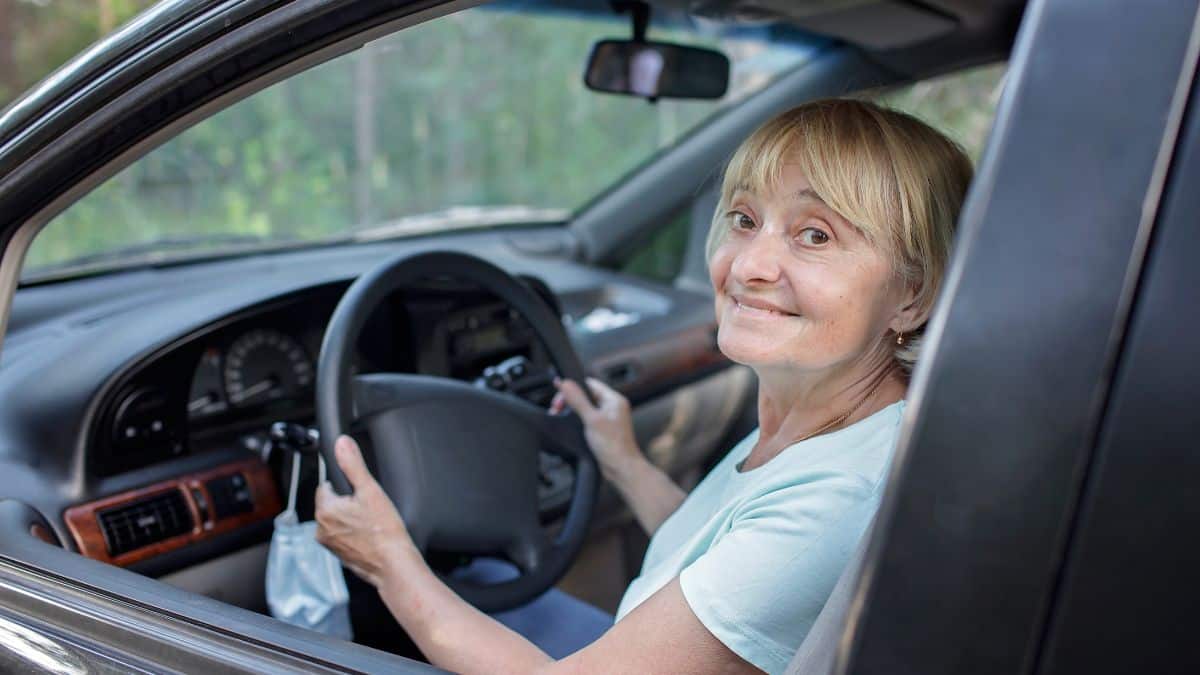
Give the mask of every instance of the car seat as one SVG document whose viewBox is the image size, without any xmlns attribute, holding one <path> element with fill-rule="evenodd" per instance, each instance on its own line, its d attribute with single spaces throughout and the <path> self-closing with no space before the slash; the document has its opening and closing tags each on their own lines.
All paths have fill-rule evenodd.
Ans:
<svg viewBox="0 0 1200 675">
<path fill-rule="evenodd" d="M 869 542 L 874 528 L 873 519 L 833 589 L 822 610 L 785 671 L 785 675 L 826 675 L 834 672 L 837 650 L 841 644 L 855 590 L 864 565 Z"/>
</svg>

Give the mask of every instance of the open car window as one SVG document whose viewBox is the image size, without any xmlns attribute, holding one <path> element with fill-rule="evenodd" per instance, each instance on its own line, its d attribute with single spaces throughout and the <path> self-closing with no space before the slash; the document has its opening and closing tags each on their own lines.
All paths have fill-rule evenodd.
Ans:
<svg viewBox="0 0 1200 675">
<path fill-rule="evenodd" d="M 974 162 L 978 163 L 991 127 L 1008 68 L 1006 62 L 980 66 L 880 92 L 873 98 L 879 103 L 914 115 L 946 134 L 960 144 Z"/>
<path fill-rule="evenodd" d="M 686 24 L 651 28 L 653 38 L 716 47 L 730 56 L 733 76 L 726 97 L 717 101 L 647 100 L 588 91 L 581 74 L 592 42 L 607 37 L 628 37 L 628 19 L 597 20 L 564 12 L 536 15 L 507 12 L 502 5 L 465 10 L 374 42 L 253 95 L 192 128 L 130 165 L 51 221 L 32 244 L 22 275 L 25 281 L 195 256 L 333 241 L 395 237 L 473 227 L 562 223 L 577 209 L 728 104 L 739 101 L 812 55 L 813 42 L 797 33 L 743 29 L 734 34 L 706 32 Z"/>
</svg>

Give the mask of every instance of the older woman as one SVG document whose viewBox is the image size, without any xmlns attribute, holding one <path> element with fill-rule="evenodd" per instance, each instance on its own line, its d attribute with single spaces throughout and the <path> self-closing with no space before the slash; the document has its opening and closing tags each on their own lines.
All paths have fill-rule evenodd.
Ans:
<svg viewBox="0 0 1200 675">
<path fill-rule="evenodd" d="M 972 173 L 969 161 L 954 143 L 912 117 L 860 101 L 831 99 L 800 106 L 769 121 L 744 142 L 729 164 L 707 243 L 721 351 L 733 361 L 750 366 L 759 377 L 758 429 L 736 445 L 689 496 L 644 457 L 633 436 L 627 401 L 598 381 L 589 381 L 598 401 L 593 407 L 577 382 L 561 382 L 556 406 L 569 405 L 579 413 L 605 477 L 615 485 L 652 538 L 640 575 L 627 589 L 612 626 L 590 644 L 558 662 L 514 631 L 462 601 L 430 571 L 410 540 L 400 516 L 368 472 L 353 441 L 339 438 L 336 455 L 356 491 L 342 498 L 323 485 L 318 492 L 319 539 L 378 590 L 393 614 L 432 663 L 458 672 L 485 673 L 548 671 L 721 673 L 745 670 L 781 671 L 811 626 L 875 509 L 903 411 L 908 375 L 943 274 L 956 218 Z"/>
</svg>

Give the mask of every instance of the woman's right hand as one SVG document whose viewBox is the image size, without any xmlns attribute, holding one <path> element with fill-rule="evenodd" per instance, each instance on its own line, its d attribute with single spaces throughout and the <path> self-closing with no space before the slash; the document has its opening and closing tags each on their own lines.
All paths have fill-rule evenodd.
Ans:
<svg viewBox="0 0 1200 675">
<path fill-rule="evenodd" d="M 585 437 L 597 460 L 606 479 L 615 482 L 637 461 L 644 459 L 635 439 L 628 399 L 596 378 L 587 378 L 587 384 L 596 400 L 594 406 L 576 381 L 556 378 L 554 385 L 558 391 L 550 406 L 550 412 L 557 414 L 569 405 L 579 415 L 585 426 Z"/>
</svg>

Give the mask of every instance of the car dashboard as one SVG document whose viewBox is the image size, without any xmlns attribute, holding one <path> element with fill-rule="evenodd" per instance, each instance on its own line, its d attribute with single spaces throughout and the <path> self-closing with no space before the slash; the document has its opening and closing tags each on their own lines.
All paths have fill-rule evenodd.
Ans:
<svg viewBox="0 0 1200 675">
<path fill-rule="evenodd" d="M 103 477 L 119 475 L 188 455 L 212 455 L 238 447 L 259 458 L 238 460 L 69 508 L 64 516 L 76 546 L 90 557 L 121 565 L 134 564 L 270 518 L 281 510 L 278 482 L 267 465 L 271 458 L 267 430 L 278 421 L 314 426 L 315 359 L 327 324 L 347 284 L 335 283 L 308 289 L 243 310 L 170 343 L 125 371 L 101 402 L 88 451 L 89 475 Z M 403 372 L 454 378 L 522 397 L 535 405 L 546 406 L 553 394 L 551 365 L 525 320 L 489 293 L 445 281 L 396 293 L 377 308 L 365 326 L 351 366 L 352 373 Z M 555 494 L 569 493 L 568 477 L 559 472 Z M 546 289 L 537 278 L 525 277 L 531 288 Z"/>
</svg>

